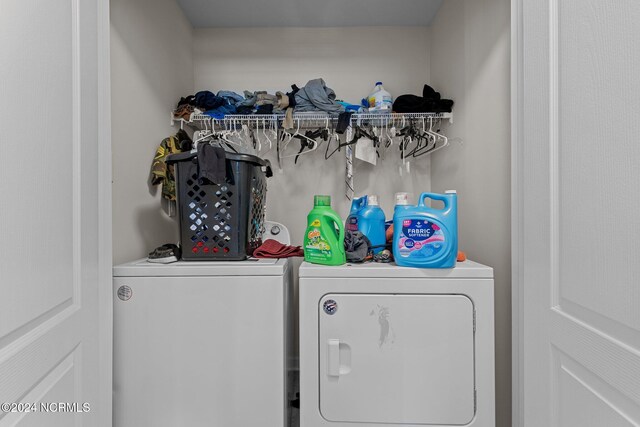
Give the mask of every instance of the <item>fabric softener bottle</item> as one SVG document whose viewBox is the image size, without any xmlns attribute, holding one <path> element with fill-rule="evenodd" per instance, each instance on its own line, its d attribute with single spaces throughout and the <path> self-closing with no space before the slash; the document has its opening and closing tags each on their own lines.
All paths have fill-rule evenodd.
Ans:
<svg viewBox="0 0 640 427">
<path fill-rule="evenodd" d="M 457 195 L 455 191 L 447 191 L 446 194 L 421 193 L 418 206 L 400 205 L 396 204 L 394 215 L 394 225 L 393 254 L 397 265 L 402 266 L 424 268 L 451 268 L 455 267 L 458 249 L 457 222 Z M 444 206 L 442 210 L 429 207 L 424 204 L 427 198 L 444 202 Z"/>
<path fill-rule="evenodd" d="M 346 263 L 346 256 L 344 248 L 344 228 L 341 219 L 336 212 L 331 209 L 331 197 L 316 195 L 314 198 L 314 207 L 307 217 L 307 229 L 304 238 L 304 257 L 305 261 L 316 264 L 333 265 L 341 265 Z"/>
<path fill-rule="evenodd" d="M 353 200 L 350 214 L 346 222 L 346 229 L 352 231 L 359 231 L 369 239 L 373 248 L 373 253 L 380 253 L 385 247 L 386 242 L 385 233 L 385 215 L 383 210 L 379 207 L 377 195 L 371 195 L 358 198 Z"/>
</svg>

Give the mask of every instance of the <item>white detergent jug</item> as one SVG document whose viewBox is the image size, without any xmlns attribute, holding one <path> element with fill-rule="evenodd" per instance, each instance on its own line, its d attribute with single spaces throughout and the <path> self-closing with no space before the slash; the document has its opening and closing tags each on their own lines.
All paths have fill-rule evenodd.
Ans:
<svg viewBox="0 0 640 427">
<path fill-rule="evenodd" d="M 384 89 L 381 82 L 377 82 L 373 91 L 368 97 L 369 111 L 378 111 L 387 110 L 391 111 L 393 103 L 391 94 Z"/>
</svg>

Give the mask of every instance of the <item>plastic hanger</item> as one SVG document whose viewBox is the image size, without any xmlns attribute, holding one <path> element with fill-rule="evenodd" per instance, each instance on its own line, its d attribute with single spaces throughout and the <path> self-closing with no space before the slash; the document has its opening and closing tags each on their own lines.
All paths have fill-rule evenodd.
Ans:
<svg viewBox="0 0 640 427">
<path fill-rule="evenodd" d="M 400 144 L 401 158 L 403 161 L 403 166 L 406 162 L 406 158 L 412 152 L 413 148 L 410 148 L 414 142 L 417 143 L 418 130 L 415 128 L 415 124 L 411 121 L 408 126 L 404 126 L 403 122 L 403 127 L 400 131 L 400 133 L 403 137 L 403 138 Z M 404 123 L 404 117 L 403 120 Z"/>
<path fill-rule="evenodd" d="M 233 148 L 233 146 L 237 146 L 241 148 L 242 148 L 242 143 L 229 139 L 229 136 L 236 136 L 236 134 L 234 130 L 228 127 L 230 124 L 229 122 L 225 121 L 225 130 L 221 132 L 220 132 L 219 136 L 221 140 L 225 142 L 233 151 L 237 152 L 238 151 Z M 234 122 L 235 124 L 235 119 Z"/>
<path fill-rule="evenodd" d="M 327 154 L 329 146 L 325 153 L 325 159 L 327 159 L 340 150 L 340 148 L 345 147 L 351 146 L 357 143 L 359 139 L 363 137 L 367 137 L 372 140 L 377 140 L 377 137 L 367 132 L 358 125 L 356 125 L 355 130 L 350 126 L 347 133 L 347 141 L 343 143 L 339 143 L 335 149 L 329 154 Z M 353 135 L 352 139 L 348 141 L 349 135 Z"/>
<path fill-rule="evenodd" d="M 429 118 L 430 120 L 430 126 L 427 132 L 432 138 L 431 143 L 426 147 L 421 150 L 414 153 L 413 156 L 417 157 L 421 155 L 430 154 L 441 149 L 445 147 L 449 144 L 448 138 L 442 134 L 437 132 L 433 131 L 433 118 Z M 437 144 L 440 140 L 442 144 Z"/>
<path fill-rule="evenodd" d="M 437 142 L 431 150 L 429 150 L 428 154 L 430 154 L 443 148 L 449 145 L 449 139 L 444 135 L 438 132 L 436 132 L 432 131 L 432 132 L 436 138 L 437 139 L 441 140 L 442 142 L 443 143 L 438 146 L 437 147 Z"/>
<path fill-rule="evenodd" d="M 300 121 L 298 118 L 298 125 L 296 131 L 293 135 L 292 139 L 295 138 L 300 139 L 300 150 L 296 154 L 282 155 L 281 158 L 295 157 L 294 164 L 297 164 L 297 161 L 301 155 L 307 154 L 311 153 L 317 149 L 319 145 L 314 137 L 320 137 L 321 135 L 316 133 L 312 131 L 308 131 L 304 134 L 300 133 Z M 328 130 L 326 136 L 328 139 Z"/>
<path fill-rule="evenodd" d="M 327 119 L 326 125 L 326 129 L 328 132 L 328 137 L 324 155 L 326 160 L 332 156 L 328 154 L 333 140 L 336 140 L 338 144 L 337 149 L 332 152 L 332 155 L 336 150 L 340 152 L 340 141 L 339 136 L 334 126 L 334 122 L 331 120 L 331 128 L 329 128 L 329 119 Z"/>
<path fill-rule="evenodd" d="M 297 127 L 296 132 L 292 133 L 285 129 L 283 129 L 283 133 L 282 138 L 283 138 L 283 142 L 281 146 L 281 150 L 284 151 L 297 133 L 299 132 L 300 124 L 300 119 L 297 119 Z"/>
<path fill-rule="evenodd" d="M 286 148 L 293 138 L 293 135 L 284 128 L 280 130 L 281 134 L 278 137 L 276 143 L 277 156 L 278 166 L 279 171 L 281 174 L 283 170 L 282 167 L 282 153 Z M 298 124 L 299 127 L 299 121 Z"/>
<path fill-rule="evenodd" d="M 262 126 L 263 124 L 262 134 L 268 143 L 269 147 L 268 149 L 260 154 L 262 158 L 263 157 L 267 154 L 272 151 L 273 147 L 273 143 L 267 132 L 267 126 L 266 119 L 262 119 Z M 278 133 L 273 130 L 273 121 L 271 121 L 270 124 L 269 129 L 269 133 L 275 133 L 275 138 L 277 138 L 277 134 Z"/>
<path fill-rule="evenodd" d="M 193 150 L 197 150 L 197 148 L 198 144 L 204 141 L 209 140 L 212 138 L 213 134 L 211 130 L 209 130 L 207 120 L 203 121 L 204 125 L 204 129 L 196 132 L 195 134 L 194 132 L 193 145 Z"/>
<path fill-rule="evenodd" d="M 431 148 L 435 145 L 435 134 L 427 130 L 425 120 L 425 118 L 422 118 L 422 132 L 416 135 L 416 146 L 405 156 L 418 157 L 423 154 L 427 154 Z M 430 118 L 431 128 L 432 126 L 432 119 Z"/>
<path fill-rule="evenodd" d="M 335 152 L 339 152 L 341 147 L 339 135 L 334 130 L 329 136 L 326 147 L 325 152 L 325 160 L 328 160 Z M 329 154 L 329 150 L 331 146 L 331 142 L 335 139 L 336 140 L 338 144 L 336 149 Z"/>
<path fill-rule="evenodd" d="M 394 139 L 397 135 L 397 130 L 395 124 L 395 119 L 393 119 L 392 123 L 392 127 L 387 129 L 387 131 L 388 143 L 387 148 L 389 148 L 393 145 Z"/>
</svg>

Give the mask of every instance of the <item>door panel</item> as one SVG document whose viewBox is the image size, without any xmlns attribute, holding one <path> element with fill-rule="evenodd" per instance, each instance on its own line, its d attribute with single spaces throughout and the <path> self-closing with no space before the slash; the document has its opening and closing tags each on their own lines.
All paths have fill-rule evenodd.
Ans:
<svg viewBox="0 0 640 427">
<path fill-rule="evenodd" d="M 6 87 L 2 92 L 3 99 L 7 91 L 18 99 L 0 100 L 8 106 L 2 116 L 12 119 L 12 126 L 7 126 L 4 143 L 8 145 L 0 159 L 3 178 L 0 184 L 0 192 L 9 203 L 3 203 L 0 233 L 7 246 L 3 258 L 24 261 L 2 263 L 2 277 L 20 281 L 20 285 L 3 287 L 4 294 L 0 301 L 0 338 L 4 336 L 36 318 L 43 322 L 57 311 L 49 311 L 73 297 L 74 278 L 73 257 L 65 255 L 73 253 L 74 221 L 73 180 L 74 168 L 71 162 L 74 152 L 74 125 L 78 118 L 73 115 L 73 48 L 70 42 L 74 37 L 72 1 L 39 2 L 35 1 L 3 1 L 0 25 L 7 32 L 15 32 L 2 40 L 3 57 L 12 59 L 0 64 L 2 80 L 31 86 L 22 89 Z M 18 116 L 27 114 L 38 118 L 38 123 L 33 123 Z M 52 179 L 63 191 L 46 190 Z M 30 112 L 44 101 L 46 110 Z M 32 99 L 22 101 L 25 96 Z"/>
<path fill-rule="evenodd" d="M 77 348 L 40 381 L 36 387 L 22 400 L 26 402 L 47 402 L 46 408 L 38 407 L 38 412 L 30 413 L 10 413 L 3 422 L 10 423 L 15 422 L 17 426 L 22 427 L 56 426 L 65 427 L 73 425 L 76 414 L 72 412 L 60 412 L 57 402 L 74 402 L 78 393 L 76 382 L 79 377 L 78 366 L 74 360 L 80 357 L 81 348 Z"/>
<path fill-rule="evenodd" d="M 569 371 L 563 369 L 558 373 L 560 376 L 560 395 L 563 405 L 560 410 L 560 425 L 574 425 L 598 427 L 602 426 L 613 427 L 632 427 L 636 425 L 624 415 L 617 411 L 615 407 L 608 405 L 607 401 L 587 384 L 574 375 Z M 587 406 L 583 406 L 586 402 Z"/>
<path fill-rule="evenodd" d="M 325 419 L 336 422 L 459 425 L 467 424 L 474 418 L 474 308 L 470 299 L 462 295 L 386 295 L 364 294 L 331 294 L 323 297 L 318 308 L 319 322 L 320 376 L 320 411 Z"/>
<path fill-rule="evenodd" d="M 102 249 L 111 245 L 104 227 L 111 218 L 98 207 L 108 199 L 104 192 L 110 183 L 104 177 L 105 164 L 109 169 L 109 158 L 97 156 L 104 151 L 97 141 L 109 142 L 101 132 L 108 120 L 98 114 L 108 102 L 97 89 L 105 80 L 103 57 L 108 46 L 99 44 L 106 39 L 100 29 L 106 28 L 106 1 L 55 0 L 44 2 L 33 0 L 6 0 L 0 6 L 0 90 L 0 134 L 4 149 L 0 159 L 0 193 L 3 199 L 0 215 L 0 275 L 2 294 L 0 301 L 0 402 L 36 403 L 37 411 L 28 413 L 0 412 L 0 426 L 61 425 L 110 425 L 110 345 L 107 331 L 111 320 L 99 304 L 100 285 L 109 284 L 110 255 Z M 54 403 L 89 404 L 88 412 L 68 405 L 61 411 L 45 413 L 39 404 Z"/>
<path fill-rule="evenodd" d="M 521 108 L 517 120 L 521 125 L 522 138 L 517 147 L 523 155 L 518 161 L 518 180 L 522 185 L 519 222 L 514 230 L 520 233 L 516 259 L 522 259 L 521 293 L 523 330 L 521 351 L 522 374 L 523 418 L 524 426 L 615 426 L 640 425 L 640 292 L 637 285 L 640 281 L 640 221 L 636 220 L 640 207 L 640 146 L 637 142 L 640 131 L 640 80 L 640 52 L 636 46 L 640 36 L 640 3 L 632 0 L 617 1 L 615 6 L 594 0 L 539 0 L 518 3 L 522 14 Z"/>
<path fill-rule="evenodd" d="M 561 298 L 635 329 L 640 330 L 640 287 L 630 285 L 640 283 L 640 269 L 634 266 L 640 251 L 640 196 L 640 179 L 638 171 L 640 123 L 638 119 L 640 84 L 640 56 L 638 52 L 640 8 L 637 1 L 623 1 L 610 8 L 599 2 L 579 0 L 556 0 L 558 9 L 557 62 L 558 181 L 558 224 L 560 251 L 558 255 Z"/>
</svg>

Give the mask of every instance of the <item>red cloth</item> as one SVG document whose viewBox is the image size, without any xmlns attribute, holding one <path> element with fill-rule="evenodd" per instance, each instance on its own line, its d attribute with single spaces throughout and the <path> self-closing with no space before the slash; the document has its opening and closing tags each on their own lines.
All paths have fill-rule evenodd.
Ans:
<svg viewBox="0 0 640 427">
<path fill-rule="evenodd" d="M 299 257 L 304 257 L 304 252 L 300 246 L 288 246 L 272 239 L 267 239 L 260 247 L 256 248 L 253 254 L 253 257 L 258 258 L 276 258 Z"/>
</svg>

